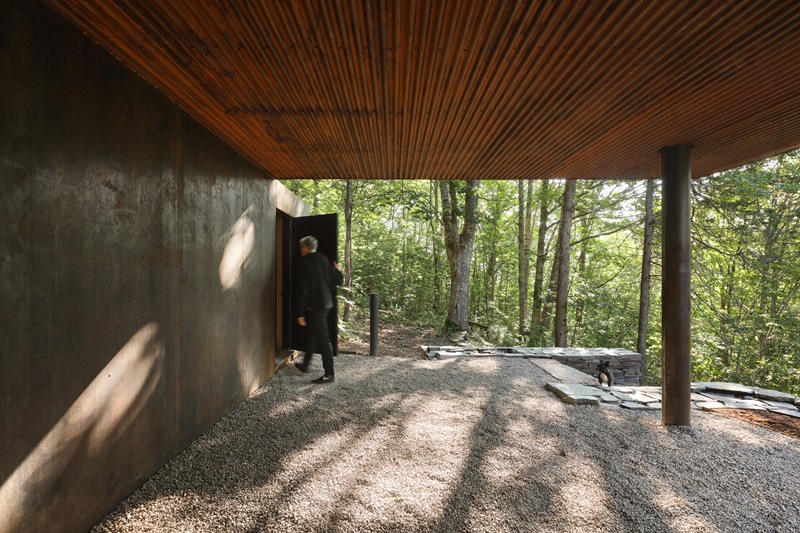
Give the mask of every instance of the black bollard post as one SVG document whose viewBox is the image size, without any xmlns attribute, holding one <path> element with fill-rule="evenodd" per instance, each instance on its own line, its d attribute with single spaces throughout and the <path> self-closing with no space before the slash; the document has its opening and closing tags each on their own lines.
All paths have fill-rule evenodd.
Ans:
<svg viewBox="0 0 800 533">
<path fill-rule="evenodd" d="M 370 356 L 377 356 L 378 342 L 378 295 L 375 293 L 370 293 L 370 300 Z"/>
</svg>

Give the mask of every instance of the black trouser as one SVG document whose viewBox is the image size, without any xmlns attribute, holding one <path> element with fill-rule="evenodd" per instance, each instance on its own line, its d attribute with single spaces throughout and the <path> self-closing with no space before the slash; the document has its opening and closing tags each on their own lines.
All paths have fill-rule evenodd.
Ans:
<svg viewBox="0 0 800 533">
<path fill-rule="evenodd" d="M 302 365 L 304 369 L 307 369 L 314 353 L 320 353 L 321 355 L 325 376 L 334 376 L 334 366 L 332 349 L 328 330 L 327 317 L 331 310 L 322 310 L 324 311 L 307 310 L 305 315 L 308 331 L 307 350 L 304 354 Z"/>
</svg>

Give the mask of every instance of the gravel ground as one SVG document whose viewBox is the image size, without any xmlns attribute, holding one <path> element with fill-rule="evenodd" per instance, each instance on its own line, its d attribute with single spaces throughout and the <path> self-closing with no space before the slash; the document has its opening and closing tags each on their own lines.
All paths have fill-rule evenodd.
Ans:
<svg viewBox="0 0 800 533">
<path fill-rule="evenodd" d="M 337 381 L 317 386 L 308 382 L 322 372 L 317 356 L 308 375 L 287 367 L 154 476 L 92 530 L 96 532 L 164 531 L 218 532 L 438 531 L 655 532 L 731 532 L 800 531 L 800 441 L 735 419 L 695 411 L 691 428 L 665 428 L 658 412 L 633 412 L 610 406 L 575 406 L 562 403 L 542 387 L 551 377 L 527 360 L 508 358 L 466 358 L 437 361 L 407 358 L 340 355 L 337 359 Z"/>
</svg>

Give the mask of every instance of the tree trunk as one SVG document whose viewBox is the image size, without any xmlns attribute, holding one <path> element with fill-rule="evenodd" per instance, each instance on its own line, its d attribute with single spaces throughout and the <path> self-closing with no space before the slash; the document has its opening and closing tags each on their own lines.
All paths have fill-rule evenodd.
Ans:
<svg viewBox="0 0 800 533">
<path fill-rule="evenodd" d="M 344 206 L 345 221 L 346 233 L 345 237 L 344 266 L 345 272 L 343 289 L 345 300 L 345 304 L 342 319 L 343 322 L 347 322 L 350 316 L 352 304 L 352 227 L 353 204 L 352 197 L 352 186 L 351 179 L 346 179 L 346 190 Z"/>
<path fill-rule="evenodd" d="M 549 180 L 543 180 L 540 189 L 540 208 L 537 237 L 537 243 L 533 298 L 531 313 L 531 340 L 535 343 L 540 343 L 543 330 L 543 293 L 544 269 L 546 258 L 545 249 L 547 226 L 549 215 L 547 196 L 549 189 Z"/>
<path fill-rule="evenodd" d="M 567 311 L 569 280 L 570 254 L 570 236 L 573 216 L 575 209 L 575 202 L 576 180 L 566 180 L 559 235 L 557 254 L 559 261 L 556 296 L 556 309 L 554 334 L 556 347 L 567 347 Z"/>
<path fill-rule="evenodd" d="M 547 290 L 543 303 L 541 320 L 542 338 L 548 332 L 552 332 L 551 327 L 552 310 L 556 300 L 557 284 L 558 278 L 559 264 L 560 256 L 555 252 L 553 259 Z M 555 344 L 552 339 L 549 344 Z"/>
<path fill-rule="evenodd" d="M 593 218 L 586 216 L 581 223 L 581 236 L 577 269 L 578 279 L 582 286 L 586 286 L 585 274 L 587 261 L 589 237 L 591 233 Z M 585 291 L 581 291 L 576 299 L 575 311 L 575 315 L 570 342 L 570 344 L 574 346 L 576 342 L 576 336 L 583 324 L 583 317 L 586 305 Z"/>
<path fill-rule="evenodd" d="M 653 195 L 654 187 L 653 180 L 647 180 L 646 189 L 643 250 L 641 276 L 639 314 L 637 344 L 637 350 L 641 357 L 641 372 L 640 383 L 645 384 L 647 364 L 647 341 L 649 322 L 651 270 L 653 231 Z"/>
<path fill-rule="evenodd" d="M 532 240 L 532 214 L 533 192 L 533 181 L 528 180 L 525 187 L 525 180 L 518 180 L 518 203 L 519 207 L 518 226 L 518 285 L 519 311 L 518 332 L 520 336 L 525 335 L 525 328 L 527 321 L 527 311 L 530 267 L 530 260 Z"/>
<path fill-rule="evenodd" d="M 493 312 L 495 308 L 497 277 L 497 238 L 492 238 L 489 245 L 489 257 L 487 260 L 487 271 L 485 277 L 485 296 L 487 315 L 489 319 L 493 319 Z M 493 232 L 497 231 L 493 227 Z M 496 224 L 496 220 L 493 222 Z"/>
<path fill-rule="evenodd" d="M 722 363 L 724 367 L 730 367 L 731 351 L 734 344 L 734 329 L 730 327 L 733 319 L 733 309 L 732 304 L 734 291 L 736 290 L 736 263 L 731 261 L 727 268 L 725 279 L 725 283 L 721 293 L 719 336 L 722 340 L 720 351 Z M 643 353 L 643 365 L 646 358 Z"/>
<path fill-rule="evenodd" d="M 435 219 L 439 213 L 439 191 L 432 180 L 430 183 L 430 192 L 432 196 L 432 203 L 434 212 L 433 218 L 429 217 L 431 233 L 434 264 L 434 281 L 433 310 L 437 315 L 441 308 L 441 290 L 440 275 L 439 271 L 440 267 L 440 258 L 436 228 L 434 227 Z"/>
<path fill-rule="evenodd" d="M 440 182 L 442 201 L 442 218 L 445 237 L 445 242 L 450 268 L 450 294 L 447 317 L 445 323 L 446 329 L 468 330 L 469 274 L 477 226 L 477 215 L 478 197 L 477 192 L 479 185 L 479 180 L 471 180 L 466 182 L 467 187 L 465 198 L 463 227 L 459 234 L 458 226 L 457 205 L 458 201 L 455 181 L 444 181 Z"/>
<path fill-rule="evenodd" d="M 313 194 L 312 207 L 311 213 L 315 214 L 319 211 L 319 194 Z M 317 192 L 319 189 L 319 180 L 311 178 L 314 184 L 314 188 Z"/>
</svg>

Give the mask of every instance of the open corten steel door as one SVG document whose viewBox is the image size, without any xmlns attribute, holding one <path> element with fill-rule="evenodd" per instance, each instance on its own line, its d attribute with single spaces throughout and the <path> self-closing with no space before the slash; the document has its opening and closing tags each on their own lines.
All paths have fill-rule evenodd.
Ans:
<svg viewBox="0 0 800 533">
<path fill-rule="evenodd" d="M 318 251 L 332 260 L 338 261 L 338 214 L 328 214 L 293 218 L 290 222 L 290 234 L 287 245 L 289 261 L 290 285 L 289 295 L 293 295 L 293 289 L 298 265 L 301 258 L 299 247 L 299 240 L 308 235 L 315 236 L 319 240 Z M 290 332 L 289 349 L 301 351 L 306 351 L 306 344 L 307 334 L 302 327 L 297 324 L 293 298 L 290 296 L 289 308 L 290 312 L 289 320 L 291 325 Z M 338 316 L 336 292 L 336 286 L 332 290 L 332 296 L 334 307 L 328 318 L 328 327 L 334 355 L 338 355 Z"/>
</svg>

